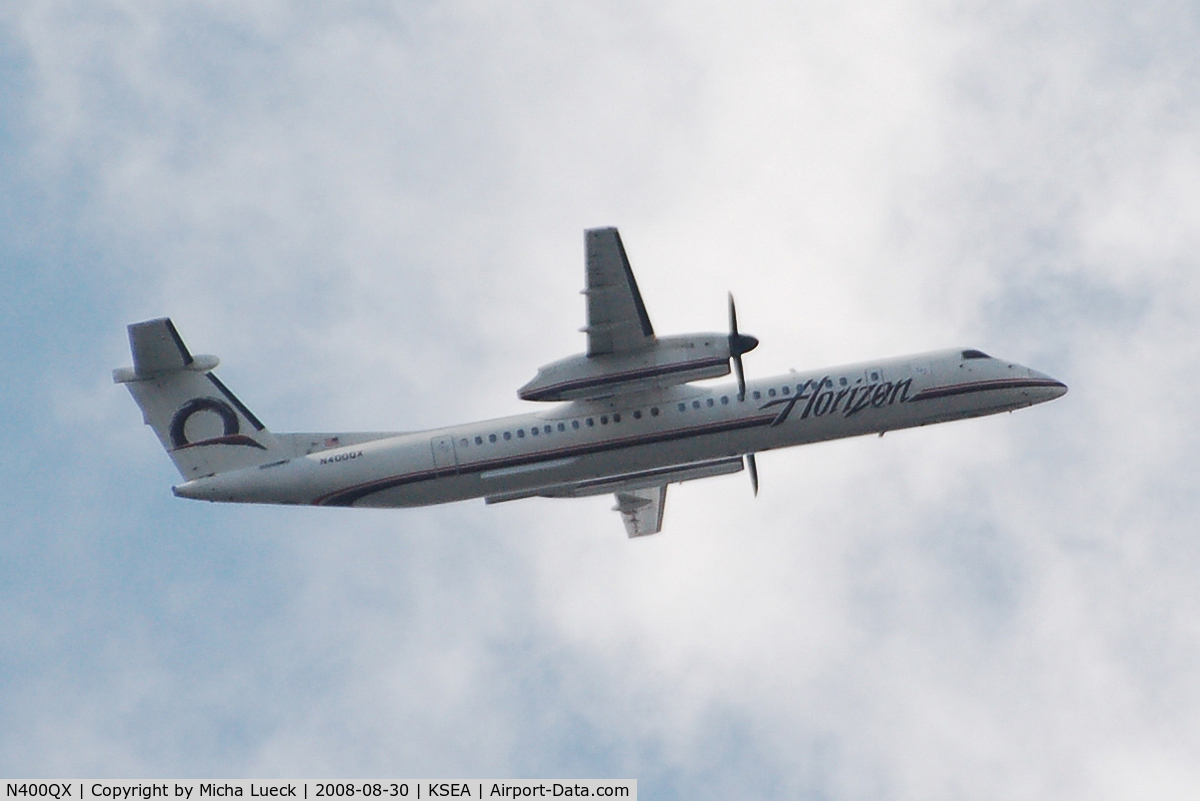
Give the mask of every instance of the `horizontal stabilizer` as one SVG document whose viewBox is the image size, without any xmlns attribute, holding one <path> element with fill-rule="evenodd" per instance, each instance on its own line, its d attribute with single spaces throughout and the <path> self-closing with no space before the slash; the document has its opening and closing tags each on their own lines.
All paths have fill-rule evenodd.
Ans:
<svg viewBox="0 0 1200 801">
<path fill-rule="evenodd" d="M 135 371 L 140 377 L 173 370 L 184 369 L 194 362 L 193 357 L 183 342 L 171 320 L 167 317 L 129 325 L 128 331 Z"/>
<path fill-rule="evenodd" d="M 160 318 L 153 320 L 130 324 L 127 328 L 133 360 L 133 369 L 121 368 L 114 371 L 113 376 L 116 383 L 126 383 L 130 381 L 143 380 L 175 371 L 190 370 L 198 372 L 206 372 L 215 368 L 220 361 L 214 356 L 204 355 L 193 356 L 181 338 L 170 318 Z"/>
</svg>

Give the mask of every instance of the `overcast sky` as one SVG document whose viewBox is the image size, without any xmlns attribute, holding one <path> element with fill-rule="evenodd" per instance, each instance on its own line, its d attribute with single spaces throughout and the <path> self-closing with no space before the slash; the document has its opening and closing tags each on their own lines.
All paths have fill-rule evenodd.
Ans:
<svg viewBox="0 0 1200 801">
<path fill-rule="evenodd" d="M 1187 2 L 938 3 L 428 2 L 285 3 L 17 0 L 0 9 L 0 438 L 0 775 L 26 779 L 638 778 L 642 798 L 997 799 L 1194 798 L 1200 785 L 1200 335 L 1200 9 Z M 759 498 L 742 475 L 671 487 L 662 535 L 629 542 L 609 497 L 389 511 L 220 506 L 172 498 L 176 473 L 110 369 L 129 363 L 126 323 L 169 314 L 193 351 L 221 356 L 220 378 L 274 431 L 418 429 L 522 411 L 514 391 L 544 363 L 583 350 L 583 228 L 619 225 L 658 333 L 723 330 L 726 290 L 737 294 L 741 327 L 763 341 L 745 363 L 751 376 L 954 346 L 973 346 L 1052 374 L 1072 388 L 1059 402 L 1008 415 L 761 455 Z"/>
</svg>

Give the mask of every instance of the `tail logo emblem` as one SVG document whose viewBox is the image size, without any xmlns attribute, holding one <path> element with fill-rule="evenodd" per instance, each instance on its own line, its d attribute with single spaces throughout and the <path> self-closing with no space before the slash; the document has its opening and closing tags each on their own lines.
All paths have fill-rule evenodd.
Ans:
<svg viewBox="0 0 1200 801">
<path fill-rule="evenodd" d="M 177 450 L 185 448 L 208 445 L 238 445 L 254 447 L 266 450 L 265 447 L 250 437 L 240 433 L 240 424 L 237 414 L 231 406 L 220 399 L 209 397 L 199 397 L 188 401 L 176 411 L 171 420 L 169 432 L 173 449 Z M 221 436 L 194 441 L 189 441 L 185 430 L 188 420 L 195 414 L 203 411 L 215 413 L 221 418 L 223 429 Z"/>
</svg>

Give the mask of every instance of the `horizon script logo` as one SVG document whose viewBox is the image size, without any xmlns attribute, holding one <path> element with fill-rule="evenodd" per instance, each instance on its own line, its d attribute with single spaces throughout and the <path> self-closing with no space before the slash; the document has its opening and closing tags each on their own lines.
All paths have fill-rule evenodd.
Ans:
<svg viewBox="0 0 1200 801">
<path fill-rule="evenodd" d="M 878 408 L 908 401 L 912 378 L 897 382 L 884 381 L 863 386 L 848 386 L 837 390 L 831 376 L 827 375 L 818 381 L 808 379 L 792 397 L 771 400 L 759 407 L 761 411 L 776 406 L 783 406 L 769 427 L 777 427 L 787 420 L 792 411 L 800 401 L 807 401 L 799 419 L 804 420 L 810 416 L 819 417 L 841 411 L 843 417 L 848 418 L 869 407 Z"/>
</svg>

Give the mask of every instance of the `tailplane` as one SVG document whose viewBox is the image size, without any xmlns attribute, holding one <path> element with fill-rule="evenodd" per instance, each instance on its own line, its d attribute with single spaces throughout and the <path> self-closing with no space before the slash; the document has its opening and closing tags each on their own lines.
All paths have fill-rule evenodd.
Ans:
<svg viewBox="0 0 1200 801">
<path fill-rule="evenodd" d="M 114 369 L 113 380 L 126 385 L 141 409 L 145 423 L 151 426 L 182 476 L 187 480 L 235 469 L 263 464 L 281 458 L 282 447 L 257 418 L 211 371 L 218 363 L 217 357 L 191 354 L 168 317 L 128 325 L 134 367 Z"/>
</svg>

